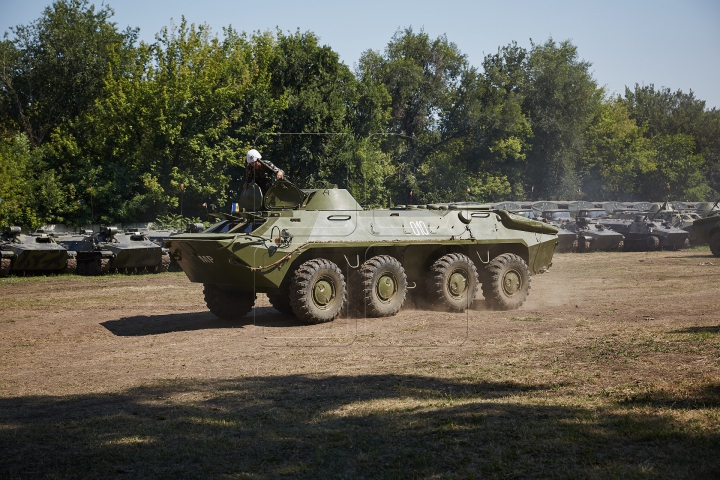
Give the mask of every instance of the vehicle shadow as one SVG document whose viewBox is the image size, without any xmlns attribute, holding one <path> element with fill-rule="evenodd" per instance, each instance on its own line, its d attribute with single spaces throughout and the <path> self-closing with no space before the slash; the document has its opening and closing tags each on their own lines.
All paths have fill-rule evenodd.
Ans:
<svg viewBox="0 0 720 480">
<path fill-rule="evenodd" d="M 217 317 L 208 311 L 159 315 L 140 315 L 105 321 L 99 324 L 117 336 L 144 336 L 157 335 L 177 332 L 216 329 L 242 328 L 246 326 L 279 327 L 291 327 L 304 325 L 293 316 L 282 314 L 271 308 L 260 308 L 258 312 L 254 311 L 249 315 L 238 320 L 224 320 Z"/>
<path fill-rule="evenodd" d="M 720 324 L 715 326 L 702 326 L 690 327 L 679 330 L 676 330 L 670 333 L 693 333 L 697 334 L 706 333 L 715 333 L 720 334 Z"/>
</svg>

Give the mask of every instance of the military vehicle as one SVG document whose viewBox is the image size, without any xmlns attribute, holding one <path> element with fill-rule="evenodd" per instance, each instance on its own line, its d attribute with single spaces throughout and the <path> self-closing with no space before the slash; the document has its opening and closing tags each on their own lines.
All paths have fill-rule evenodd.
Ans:
<svg viewBox="0 0 720 480">
<path fill-rule="evenodd" d="M 579 209 L 575 221 L 565 223 L 564 228 L 577 234 L 577 247 L 576 251 L 580 253 L 599 250 L 608 251 L 622 250 L 624 247 L 624 236 L 606 227 L 605 225 L 598 223 L 597 219 L 598 215 L 592 216 L 598 212 L 604 213 L 605 209 L 596 209 Z"/>
<path fill-rule="evenodd" d="M 138 273 L 146 270 L 152 273 L 159 273 L 167 271 L 171 260 L 168 249 L 159 246 L 151 241 L 144 235 L 138 232 L 118 233 L 117 228 L 113 227 L 102 226 L 99 233 L 89 233 L 82 231 L 78 234 L 65 235 L 58 238 L 58 242 L 69 249 L 77 252 L 77 274 L 91 276 L 104 274 L 113 271 L 123 273 Z"/>
<path fill-rule="evenodd" d="M 241 212 L 229 215 L 202 233 L 186 233 L 173 236 L 166 241 L 171 252 L 191 281 L 204 284 L 204 296 L 209 310 L 219 318 L 236 319 L 247 315 L 253 307 L 258 293 L 265 293 L 273 306 L 281 312 L 292 313 L 304 323 L 320 323 L 334 320 L 346 309 L 371 317 L 392 316 L 400 310 L 410 289 L 415 287 L 432 302 L 450 311 L 461 312 L 474 302 L 479 283 L 489 307 L 502 310 L 518 308 L 528 296 L 531 275 L 542 273 L 550 267 L 557 236 L 554 227 L 501 210 L 492 210 L 484 205 L 428 205 L 424 208 L 398 207 L 387 209 L 364 210 L 347 190 L 335 188 L 301 190 L 288 181 L 280 180 L 264 196 L 257 185 L 251 183 L 240 197 Z"/>
<path fill-rule="evenodd" d="M 707 211 L 711 212 L 707 216 L 698 219 L 693 222 L 693 230 L 695 234 L 696 242 L 700 244 L 709 243 L 711 252 L 715 256 L 720 257 L 720 210 L 715 210 L 720 202 L 720 199 Z"/>
<path fill-rule="evenodd" d="M 23 275 L 45 273 L 72 273 L 76 266 L 76 253 L 58 245 L 52 237 L 44 233 L 25 235 L 21 233 L 21 228 L 17 226 L 9 226 L 0 235 L 0 277 L 5 277 L 12 273 Z"/>
<path fill-rule="evenodd" d="M 563 209 L 553 208 L 545 210 L 535 210 L 537 217 L 546 223 L 550 224 L 558 229 L 558 243 L 555 249 L 556 252 L 571 252 L 576 250 L 578 246 L 578 234 L 567 228 L 567 223 L 572 221 L 572 216 L 569 210 Z M 558 206 L 550 202 L 541 202 L 549 207 Z"/>
<path fill-rule="evenodd" d="M 673 204 L 666 203 L 661 205 L 654 205 L 647 214 L 649 221 L 658 221 L 667 223 L 674 227 L 687 231 L 689 235 L 689 244 L 699 245 L 694 230 L 694 221 L 702 217 L 693 211 L 685 211 L 677 210 Z"/>
<path fill-rule="evenodd" d="M 598 218 L 597 222 L 624 236 L 624 251 L 649 251 L 661 249 L 677 249 L 689 245 L 689 235 L 686 231 L 673 227 L 668 223 L 661 220 L 650 221 L 647 215 L 641 213 L 635 215 L 634 219 L 620 218 Z"/>
<path fill-rule="evenodd" d="M 708 216 L 714 212 L 720 211 L 720 205 L 718 205 L 718 202 L 713 203 L 711 202 L 701 202 L 697 204 L 696 213 L 702 217 Z"/>
</svg>

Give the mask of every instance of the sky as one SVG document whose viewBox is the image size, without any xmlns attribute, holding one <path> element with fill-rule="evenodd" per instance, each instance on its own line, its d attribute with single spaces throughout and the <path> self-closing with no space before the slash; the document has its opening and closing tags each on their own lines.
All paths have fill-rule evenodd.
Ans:
<svg viewBox="0 0 720 480">
<path fill-rule="evenodd" d="M 282 0 L 264 1 L 230 0 L 105 0 L 116 11 L 113 20 L 121 27 L 140 27 L 140 39 L 151 42 L 162 27 L 180 23 L 183 14 L 189 23 L 209 25 L 219 35 L 228 24 L 238 31 L 253 32 L 280 29 L 285 32 L 312 31 L 326 44 L 339 54 L 342 61 L 352 68 L 366 49 L 382 51 L 397 30 L 411 27 L 416 31 L 423 29 L 432 39 L 445 34 L 465 54 L 472 65 L 481 68 L 483 57 L 514 41 L 528 49 L 532 42 L 543 43 L 551 37 L 556 41 L 569 40 L 578 48 L 580 58 L 591 63 L 594 78 L 607 92 L 624 94 L 625 86 L 654 84 L 656 88 L 665 87 L 687 93 L 692 90 L 697 98 L 705 100 L 707 109 L 720 106 L 720 0 L 603 0 L 555 0 L 541 1 L 519 0 L 383 0 L 346 1 L 338 0 Z M 11 26 L 30 23 L 40 17 L 49 0 L 0 0 L 0 31 L 8 33 Z"/>
</svg>

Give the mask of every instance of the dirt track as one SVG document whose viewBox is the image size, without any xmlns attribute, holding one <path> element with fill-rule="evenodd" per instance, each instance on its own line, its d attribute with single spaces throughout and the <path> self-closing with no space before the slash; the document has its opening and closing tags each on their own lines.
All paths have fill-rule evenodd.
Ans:
<svg viewBox="0 0 720 480">
<path fill-rule="evenodd" d="M 214 318 L 205 308 L 200 285 L 189 283 L 183 273 L 93 278 L 70 276 L 7 279 L 0 283 L 0 398 L 19 413 L 6 412 L 1 421 L 5 432 L 21 430 L 33 402 L 120 394 L 169 382 L 184 385 L 181 396 L 209 398 L 221 390 L 220 383 L 280 379 L 289 384 L 305 379 L 314 379 L 303 387 L 319 395 L 358 396 L 354 380 L 381 390 L 398 388 L 384 384 L 382 379 L 407 377 L 409 382 L 451 382 L 455 385 L 483 382 L 532 388 L 549 385 L 551 401 L 595 409 L 608 398 L 611 403 L 669 391 L 687 401 L 705 394 L 706 410 L 700 423 L 713 449 L 718 447 L 718 387 L 720 380 L 720 260 L 711 256 L 706 248 L 680 252 L 557 254 L 549 274 L 533 277 L 529 300 L 520 310 L 508 312 L 485 311 L 481 302 L 465 315 L 407 309 L 390 319 L 350 319 L 317 326 L 305 326 L 269 307 L 263 295 L 247 322 L 231 323 Z M 64 466 L 26 470 L 24 456 L 30 453 L 15 446 L 13 460 L 0 461 L 0 469 L 11 476 L 62 475 Z M 720 472 L 711 455 L 702 470 L 666 470 L 661 459 L 649 472 L 693 477 Z M 568 470 L 569 476 L 606 473 L 637 474 L 631 465 L 606 470 L 601 460 L 592 460 L 589 469 Z M 426 474 L 473 475 L 473 470 L 429 470 Z M 693 446 L 677 451 L 678 457 L 694 456 Z M 376 476 L 377 470 L 356 470 L 357 474 Z M 514 395 L 505 391 L 496 386 L 497 395 Z M 520 476 L 529 476 L 531 470 L 515 472 Z M 690 421 L 681 414 L 674 422 Z M 84 473 L 104 475 L 103 469 Z M 304 470 L 290 470 L 301 477 Z"/>
</svg>

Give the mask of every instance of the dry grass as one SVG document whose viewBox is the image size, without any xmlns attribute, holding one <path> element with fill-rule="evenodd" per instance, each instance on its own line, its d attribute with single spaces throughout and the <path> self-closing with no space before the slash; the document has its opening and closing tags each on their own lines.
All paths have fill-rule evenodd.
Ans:
<svg viewBox="0 0 720 480">
<path fill-rule="evenodd" d="M 218 320 L 205 311 L 199 286 L 188 283 L 182 274 L 10 279 L 0 285 L 0 478 L 264 478 L 287 477 L 394 478 L 720 478 L 720 300 L 717 295 L 720 266 L 699 265 L 711 259 L 706 248 L 682 252 L 624 253 L 557 256 L 550 274 L 534 277 L 529 304 L 514 312 L 486 312 L 481 305 L 462 316 L 410 310 L 390 319 L 355 319 L 322 326 L 304 326 L 271 310 L 262 296 L 255 317 L 235 326 Z"/>
</svg>

